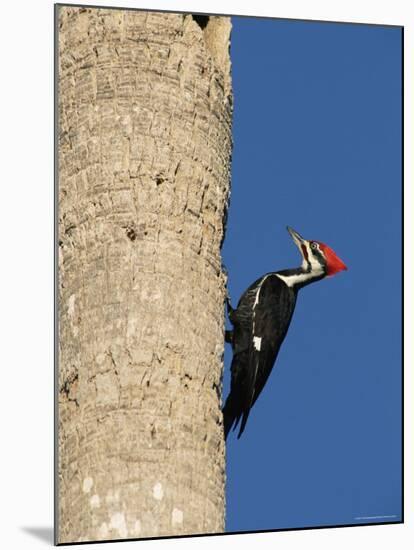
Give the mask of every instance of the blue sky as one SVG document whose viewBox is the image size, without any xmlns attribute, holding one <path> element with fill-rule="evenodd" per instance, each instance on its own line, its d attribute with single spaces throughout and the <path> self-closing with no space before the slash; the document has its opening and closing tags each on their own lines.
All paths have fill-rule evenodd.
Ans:
<svg viewBox="0 0 414 550">
<path fill-rule="evenodd" d="M 401 30 L 396 28 L 234 17 L 231 48 L 234 94 L 234 142 L 231 203 L 223 255 L 229 274 L 229 292 L 235 306 L 242 292 L 255 279 L 266 272 L 300 265 L 299 254 L 285 228 L 289 224 L 306 238 L 318 239 L 332 247 L 348 266 L 348 271 L 301 290 L 291 326 L 271 377 L 251 413 L 244 434 L 239 441 L 232 432 L 227 441 L 227 531 L 257 530 L 400 520 L 401 516 L 401 81 Z M 226 345 L 224 387 L 224 399 L 229 391 L 230 347 Z"/>
</svg>

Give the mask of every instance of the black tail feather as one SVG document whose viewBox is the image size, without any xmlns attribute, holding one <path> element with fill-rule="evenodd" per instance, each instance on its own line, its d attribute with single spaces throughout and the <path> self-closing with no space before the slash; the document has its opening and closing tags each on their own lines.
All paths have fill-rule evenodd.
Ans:
<svg viewBox="0 0 414 550">
<path fill-rule="evenodd" d="M 226 438 L 231 429 L 235 430 L 241 420 L 240 429 L 237 438 L 239 439 L 245 428 L 252 404 L 252 396 L 250 391 L 246 373 L 246 363 L 248 356 L 247 351 L 241 351 L 233 356 L 231 367 L 232 378 L 231 383 L 231 389 L 223 408 L 224 432 Z"/>
<path fill-rule="evenodd" d="M 250 409 L 248 409 L 247 412 L 243 413 L 243 416 L 239 432 L 237 436 L 237 439 L 239 439 L 244 431 L 249 414 L 250 413 Z"/>
<path fill-rule="evenodd" d="M 222 410 L 223 415 L 224 431 L 225 439 L 227 439 L 228 434 L 232 428 L 235 431 L 241 419 L 242 421 L 237 438 L 238 440 L 244 431 L 249 414 L 250 409 L 246 412 L 242 412 L 240 409 L 240 403 L 236 402 L 232 394 L 230 393 Z"/>
<path fill-rule="evenodd" d="M 228 435 L 234 423 L 237 418 L 237 414 L 234 405 L 234 401 L 231 394 L 227 398 L 226 402 L 222 410 L 223 416 L 224 430 L 224 434 L 226 440 Z"/>
</svg>

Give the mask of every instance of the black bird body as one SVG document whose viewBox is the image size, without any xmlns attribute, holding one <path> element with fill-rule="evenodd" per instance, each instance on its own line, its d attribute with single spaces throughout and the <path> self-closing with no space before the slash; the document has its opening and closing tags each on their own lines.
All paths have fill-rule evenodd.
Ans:
<svg viewBox="0 0 414 550">
<path fill-rule="evenodd" d="M 328 275 L 346 268 L 342 261 L 335 255 L 335 261 L 332 256 L 333 251 L 323 244 L 304 240 L 299 234 L 288 228 L 295 242 L 300 248 L 304 261 L 300 268 L 267 273 L 252 283 L 242 295 L 235 310 L 227 301 L 229 318 L 233 326 L 233 331 L 226 331 L 226 340 L 231 343 L 233 352 L 231 368 L 231 389 L 223 410 L 225 438 L 234 424 L 235 429 L 241 419 L 241 424 L 238 438 L 243 433 L 250 411 L 264 387 L 276 360 L 277 356 L 288 330 L 295 307 L 298 291 L 306 285 L 321 279 Z M 310 245 L 315 245 L 314 250 Z"/>
</svg>

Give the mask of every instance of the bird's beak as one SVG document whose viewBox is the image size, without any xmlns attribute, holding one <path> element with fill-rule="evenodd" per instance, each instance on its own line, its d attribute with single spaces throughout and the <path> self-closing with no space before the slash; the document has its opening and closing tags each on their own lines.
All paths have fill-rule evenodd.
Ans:
<svg viewBox="0 0 414 550">
<path fill-rule="evenodd" d="M 293 229 L 287 225 L 287 229 L 297 247 L 298 247 L 300 252 L 302 256 L 304 256 L 304 252 L 302 247 L 305 246 L 306 240 L 297 232 Z"/>
</svg>

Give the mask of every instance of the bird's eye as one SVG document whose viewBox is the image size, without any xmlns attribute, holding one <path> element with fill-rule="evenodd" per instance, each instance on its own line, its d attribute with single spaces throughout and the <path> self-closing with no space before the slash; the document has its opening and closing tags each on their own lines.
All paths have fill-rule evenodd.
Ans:
<svg viewBox="0 0 414 550">
<path fill-rule="evenodd" d="M 318 248 L 318 244 L 316 242 L 312 242 L 310 245 L 311 249 L 313 250 L 317 250 Z"/>
</svg>

